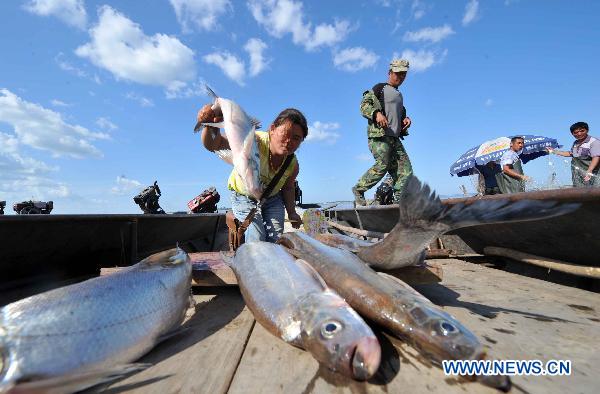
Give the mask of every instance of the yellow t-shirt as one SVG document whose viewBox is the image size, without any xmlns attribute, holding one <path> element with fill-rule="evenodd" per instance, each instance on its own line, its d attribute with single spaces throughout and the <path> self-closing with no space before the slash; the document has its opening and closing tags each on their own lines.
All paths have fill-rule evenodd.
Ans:
<svg viewBox="0 0 600 394">
<path fill-rule="evenodd" d="M 259 174 L 260 172 L 260 181 L 264 188 L 270 183 L 281 167 L 271 170 L 269 163 L 269 133 L 262 131 L 256 131 L 255 134 L 258 147 L 260 163 Z M 268 197 L 271 197 L 279 193 L 289 177 L 291 176 L 297 164 L 297 159 L 294 154 L 293 159 Z M 243 181 L 234 168 L 231 173 L 228 180 L 228 188 L 240 194 L 248 195 Z"/>
</svg>

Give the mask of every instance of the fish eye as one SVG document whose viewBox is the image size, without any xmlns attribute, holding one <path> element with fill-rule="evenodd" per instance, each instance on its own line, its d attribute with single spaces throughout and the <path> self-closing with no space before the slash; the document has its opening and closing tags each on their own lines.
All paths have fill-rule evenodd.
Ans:
<svg viewBox="0 0 600 394">
<path fill-rule="evenodd" d="M 452 334 L 458 331 L 456 327 L 452 324 L 446 321 L 442 321 L 439 325 L 441 335 L 448 336 L 446 335 Z"/>
<path fill-rule="evenodd" d="M 324 323 L 321 328 L 321 333 L 323 337 L 327 338 L 331 338 L 338 332 L 342 329 L 342 325 L 339 322 L 335 321 L 329 321 L 325 323 Z"/>
</svg>

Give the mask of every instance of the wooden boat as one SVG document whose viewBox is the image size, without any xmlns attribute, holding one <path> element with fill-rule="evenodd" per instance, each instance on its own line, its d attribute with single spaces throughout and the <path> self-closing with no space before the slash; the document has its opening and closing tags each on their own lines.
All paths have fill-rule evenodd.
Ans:
<svg viewBox="0 0 600 394">
<path fill-rule="evenodd" d="M 101 267 L 109 267 L 130 265 L 155 252 L 173 247 L 178 243 L 186 250 L 196 252 L 218 250 L 226 245 L 226 228 L 224 214 L 176 214 L 154 215 L 133 214 L 89 215 L 4 215 L 0 217 L 0 292 L 27 287 L 27 295 L 61 285 L 66 281 L 99 275 Z"/>
<path fill-rule="evenodd" d="M 571 188 L 568 189 L 536 191 L 503 195 L 448 199 L 442 201 L 445 205 L 469 204 L 479 200 L 493 200 L 506 199 L 513 201 L 528 199 L 577 203 L 581 204 L 579 208 L 570 214 L 542 220 L 482 225 L 459 229 L 449 233 L 458 235 L 471 249 L 478 253 L 483 253 L 484 248 L 490 246 L 506 248 L 539 256 L 592 266 L 600 266 L 600 188 Z M 398 205 L 388 205 L 386 206 L 370 206 L 353 209 L 332 209 L 327 212 L 328 217 L 356 228 L 380 232 L 389 232 L 398 221 Z"/>
<path fill-rule="evenodd" d="M 270 334 L 255 320 L 236 287 L 226 285 L 236 277 L 204 278 L 193 278 L 195 307 L 189 309 L 181 332 L 157 346 L 139 361 L 150 365 L 144 370 L 100 387 L 101 391 L 128 393 L 252 393 L 256 392 L 293 393 L 309 392 L 317 394 L 366 392 L 380 394 L 405 391 L 408 386 L 413 392 L 493 394 L 499 392 L 478 383 L 444 375 L 441 369 L 433 366 L 413 348 L 373 326 L 382 347 L 382 363 L 376 375 L 367 382 L 357 382 L 323 368 L 309 353 L 289 345 Z M 443 282 L 416 285 L 417 290 L 474 331 L 490 349 L 490 359 L 519 360 L 530 354 L 542 360 L 573 360 L 573 376 L 516 376 L 511 379 L 521 392 L 564 392 L 569 391 L 592 392 L 597 385 L 595 368 L 600 360 L 594 341 L 600 334 L 600 312 L 596 306 L 600 303 L 600 295 L 529 278 L 455 259 L 437 260 L 444 268 Z M 143 215 L 103 215 L 99 217 L 54 217 L 61 226 L 49 225 L 52 215 L 39 222 L 43 228 L 66 233 L 49 235 L 48 246 L 57 253 L 80 242 L 88 242 L 88 249 L 81 248 L 77 262 L 81 263 L 86 256 L 106 264 L 107 259 L 94 257 L 89 245 L 100 245 L 103 237 L 114 238 L 114 232 L 125 237 L 128 230 L 137 234 L 137 250 L 141 258 L 157 241 L 169 247 L 175 238 L 184 239 L 186 234 L 199 235 L 184 228 L 195 228 L 206 236 L 197 238 L 194 243 L 199 248 L 219 248 L 221 234 L 226 235 L 221 215 L 188 215 L 183 219 Z M 0 221 L 4 225 L 14 226 L 15 236 L 10 239 L 14 243 L 17 236 L 44 234 L 36 229 L 37 221 L 28 219 L 29 225 L 17 230 L 19 219 L 13 216 L 10 221 Z M 190 257 L 197 264 L 208 264 L 210 259 L 216 260 L 219 255 L 214 253 L 192 253 Z M 129 242 L 134 238 L 124 238 L 125 252 L 116 256 L 128 264 L 133 248 Z M 11 253 L 11 245 L 3 241 L 2 250 Z M 34 267 L 44 268 L 44 261 L 39 259 Z M 218 233 L 211 240 L 211 227 Z M 54 259 L 50 252 L 45 258 Z M 9 236 L 5 229 L 1 236 Z M 198 287 L 199 282 L 209 287 Z M 27 250 L 20 254 L 27 257 Z M 23 247 L 24 242 L 14 244 Z M 4 276 L 3 281 L 12 279 Z"/>
</svg>

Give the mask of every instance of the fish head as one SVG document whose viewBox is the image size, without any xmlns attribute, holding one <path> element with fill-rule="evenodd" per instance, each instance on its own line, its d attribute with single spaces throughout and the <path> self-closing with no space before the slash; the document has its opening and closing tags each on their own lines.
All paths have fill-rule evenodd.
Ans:
<svg viewBox="0 0 600 394">
<path fill-rule="evenodd" d="M 303 347 L 308 351 L 322 364 L 332 370 L 343 374 L 357 380 L 367 380 L 376 372 L 379 367 L 381 356 L 380 344 L 370 328 L 358 314 L 338 295 L 330 291 L 325 291 L 305 298 L 301 304 L 301 334 Z"/>
<path fill-rule="evenodd" d="M 448 314 L 442 311 L 417 305 L 409 311 L 410 320 L 412 320 L 410 329 L 413 333 L 415 339 L 413 344 L 420 349 L 429 359 L 438 364 L 441 364 L 443 360 L 461 360 L 480 359 L 484 357 L 485 353 L 483 347 L 477 337 L 469 330 Z"/>
</svg>

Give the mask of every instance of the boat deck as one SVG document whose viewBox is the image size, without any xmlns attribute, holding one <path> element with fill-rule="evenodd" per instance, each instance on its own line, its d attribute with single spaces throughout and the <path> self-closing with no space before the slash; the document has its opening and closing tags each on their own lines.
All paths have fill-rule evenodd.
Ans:
<svg viewBox="0 0 600 394">
<path fill-rule="evenodd" d="M 383 348 L 382 365 L 376 376 L 368 382 L 355 382 L 320 367 L 310 354 L 289 345 L 270 334 L 257 323 L 245 305 L 237 287 L 208 287 L 195 290 L 196 308 L 190 310 L 184 332 L 165 341 L 139 361 L 153 364 L 150 368 L 102 388 L 109 393 L 278 393 L 398 393 L 402 392 L 477 393 L 495 393 L 499 392 L 479 384 L 445 376 L 440 368 L 432 366 L 413 349 L 387 334 L 378 334 Z M 432 260 L 444 267 L 444 280 L 440 283 L 416 286 L 419 291 L 475 332 L 490 349 L 491 359 L 538 359 L 544 362 L 552 359 L 572 361 L 572 376 L 513 376 L 513 392 L 543 393 L 596 392 L 599 383 L 598 368 L 600 360 L 596 339 L 600 337 L 600 294 L 529 278 L 454 259 Z"/>
</svg>

